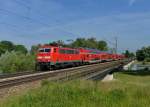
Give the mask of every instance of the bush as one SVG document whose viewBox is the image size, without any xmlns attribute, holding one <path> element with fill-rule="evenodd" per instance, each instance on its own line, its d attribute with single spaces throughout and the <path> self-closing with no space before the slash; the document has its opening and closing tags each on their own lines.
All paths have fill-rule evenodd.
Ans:
<svg viewBox="0 0 150 107">
<path fill-rule="evenodd" d="M 4 73 L 8 73 L 19 72 L 31 70 L 34 70 L 35 66 L 34 68 L 35 64 L 35 57 L 32 55 L 28 54 L 24 54 L 20 52 L 16 52 L 12 51 L 13 52 L 7 52 L 0 57 L 0 71 L 2 71 Z"/>
<path fill-rule="evenodd" d="M 150 58 L 146 58 L 145 60 L 146 62 L 150 62 Z"/>
</svg>

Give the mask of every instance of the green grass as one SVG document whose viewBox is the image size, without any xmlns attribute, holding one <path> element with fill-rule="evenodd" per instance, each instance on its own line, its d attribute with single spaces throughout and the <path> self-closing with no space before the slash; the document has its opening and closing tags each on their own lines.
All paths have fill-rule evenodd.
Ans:
<svg viewBox="0 0 150 107">
<path fill-rule="evenodd" d="M 115 80 L 111 82 L 100 82 L 84 81 L 78 80 L 65 83 L 49 83 L 45 80 L 42 84 L 42 87 L 37 89 L 31 90 L 24 95 L 16 97 L 12 96 L 6 101 L 1 103 L 1 107 L 149 107 L 150 105 L 150 73 L 146 73 L 146 75 L 143 75 L 143 73 L 132 73 L 129 72 L 125 73 L 118 73 L 114 74 Z"/>
<path fill-rule="evenodd" d="M 150 61 L 135 61 L 135 64 L 148 65 L 150 65 Z"/>
</svg>

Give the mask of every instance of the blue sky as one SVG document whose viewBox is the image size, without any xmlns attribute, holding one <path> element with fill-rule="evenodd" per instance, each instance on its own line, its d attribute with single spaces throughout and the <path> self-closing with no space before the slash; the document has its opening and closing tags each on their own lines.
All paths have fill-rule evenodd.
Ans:
<svg viewBox="0 0 150 107">
<path fill-rule="evenodd" d="M 110 47 L 113 47 L 112 42 L 114 42 L 114 37 L 117 36 L 118 38 L 118 42 L 119 52 L 128 49 L 134 51 L 142 47 L 142 46 L 146 46 L 150 45 L 150 1 L 148 0 L 0 0 L 0 40 L 9 40 L 14 42 L 18 44 L 23 44 L 29 47 L 32 45 L 40 43 L 48 43 L 55 40 L 60 40 L 75 39 L 78 37 L 95 37 L 99 40 L 104 40 L 108 41 Z"/>
</svg>

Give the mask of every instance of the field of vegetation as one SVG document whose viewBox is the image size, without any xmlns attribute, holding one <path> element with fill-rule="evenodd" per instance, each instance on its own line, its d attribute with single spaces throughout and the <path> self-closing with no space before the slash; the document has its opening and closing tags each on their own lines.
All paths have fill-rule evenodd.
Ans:
<svg viewBox="0 0 150 107">
<path fill-rule="evenodd" d="M 45 81 L 42 82 L 42 87 L 37 89 L 31 90 L 23 95 L 14 97 L 14 96 L 11 97 L 5 101 L 0 104 L 1 107 L 149 107 L 150 101 L 150 73 L 148 72 L 118 72 L 120 73 L 115 73 L 114 78 L 115 76 L 115 80 L 110 82 L 90 81 L 82 81 L 80 80 L 72 81 L 64 83 L 56 83 Z"/>
</svg>

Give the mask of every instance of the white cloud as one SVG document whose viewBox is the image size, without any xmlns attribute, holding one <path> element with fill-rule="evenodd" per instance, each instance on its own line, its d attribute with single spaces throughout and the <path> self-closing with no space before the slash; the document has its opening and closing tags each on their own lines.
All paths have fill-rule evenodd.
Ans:
<svg viewBox="0 0 150 107">
<path fill-rule="evenodd" d="M 129 0 L 129 6 L 132 6 L 136 1 L 137 0 Z"/>
</svg>

